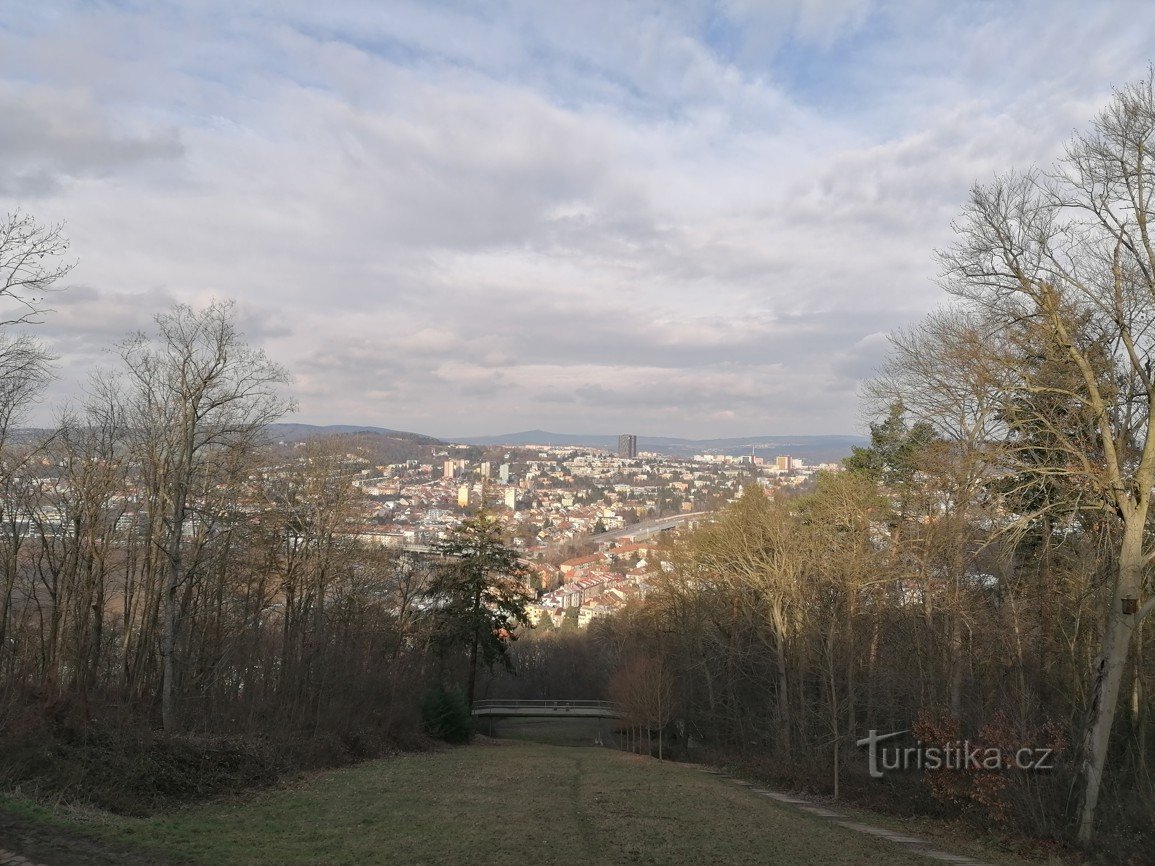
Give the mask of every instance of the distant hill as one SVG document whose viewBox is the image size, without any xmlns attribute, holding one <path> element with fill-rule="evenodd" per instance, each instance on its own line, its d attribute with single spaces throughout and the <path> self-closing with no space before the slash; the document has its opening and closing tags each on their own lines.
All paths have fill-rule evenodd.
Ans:
<svg viewBox="0 0 1155 866">
<path fill-rule="evenodd" d="M 798 435 L 782 436 L 768 435 L 697 440 L 672 437 L 659 437 L 638 435 L 638 447 L 640 451 L 649 451 L 679 456 L 706 453 L 739 455 L 750 453 L 751 449 L 762 458 L 786 455 L 812 462 L 836 462 L 849 455 L 853 447 L 869 445 L 869 440 L 862 436 L 848 435 Z M 586 447 L 615 450 L 618 439 L 617 435 L 559 433 L 539 430 L 534 430 L 493 436 L 456 437 L 445 440 L 457 443 L 480 446 L 493 445 L 548 445 L 568 447 Z"/>
<path fill-rule="evenodd" d="M 483 446 L 494 445 L 539 445 L 574 446 L 600 448 L 616 448 L 617 436 L 585 434 L 567 434 L 536 430 L 516 433 L 504 434 L 491 436 L 455 437 L 446 440 L 454 443 Z"/>
<path fill-rule="evenodd" d="M 276 440 L 290 443 L 303 441 L 314 438 L 338 435 L 361 434 L 374 434 L 397 439 L 427 442 L 431 444 L 440 444 L 440 440 L 426 435 L 366 425 L 316 425 L 293 423 L 276 423 L 268 425 L 266 429 L 270 436 Z"/>
<path fill-rule="evenodd" d="M 305 441 L 309 439 L 339 435 L 362 434 L 372 434 L 402 440 L 426 443 L 433 445 L 443 444 L 440 440 L 427 435 L 366 425 L 315 425 L 295 423 L 276 423 L 265 426 L 271 440 L 288 444 Z M 53 428 L 29 428 L 13 429 L 10 435 L 28 441 L 33 441 L 45 438 L 54 432 Z"/>
<path fill-rule="evenodd" d="M 363 456 L 376 465 L 383 465 L 411 460 L 430 461 L 435 449 L 444 445 L 441 441 L 426 435 L 371 426 L 345 425 L 328 425 L 324 426 L 289 423 L 269 424 L 266 430 L 270 440 L 290 446 L 307 440 L 322 438 L 328 441 L 339 441 L 342 450 Z"/>
</svg>

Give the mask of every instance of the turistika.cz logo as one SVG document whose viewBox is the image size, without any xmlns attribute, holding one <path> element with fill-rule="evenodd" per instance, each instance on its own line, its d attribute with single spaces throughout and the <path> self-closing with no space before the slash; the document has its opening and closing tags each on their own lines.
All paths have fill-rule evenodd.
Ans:
<svg viewBox="0 0 1155 866">
<path fill-rule="evenodd" d="M 1009 751 L 1000 748 L 972 745 L 968 739 L 929 746 L 919 742 L 912 746 L 884 746 L 880 744 L 906 734 L 907 730 L 879 734 L 877 730 L 871 729 L 865 738 L 857 740 L 857 746 L 868 748 L 869 775 L 874 778 L 882 778 L 887 771 L 935 771 L 939 770 L 992 771 L 1020 770 L 1047 771 L 1054 769 L 1054 749 L 1046 748 L 1024 747 Z"/>
</svg>

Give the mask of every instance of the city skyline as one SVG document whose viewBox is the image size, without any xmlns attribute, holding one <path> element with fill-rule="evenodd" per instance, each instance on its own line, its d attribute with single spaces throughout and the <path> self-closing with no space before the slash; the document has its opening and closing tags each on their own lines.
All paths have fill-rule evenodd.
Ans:
<svg viewBox="0 0 1155 866">
<path fill-rule="evenodd" d="M 1155 10 L 1141 3 L 900 3 L 818 0 L 774 4 L 689 2 L 548 8 L 515 2 L 482 12 L 462 4 L 284 3 L 89 4 L 51 1 L 7 3 L 0 13 L 0 99 L 9 119 L 0 138 L 0 198 L 46 222 L 64 221 L 78 262 L 36 333 L 58 357 L 58 379 L 29 423 L 48 424 L 65 401 L 79 399 L 87 371 L 113 363 L 105 350 L 173 303 L 235 298 L 245 334 L 293 373 L 301 423 L 359 422 L 442 437 L 532 429 L 639 429 L 688 438 L 863 432 L 856 390 L 884 354 L 887 335 L 944 302 L 931 252 L 947 243 L 969 185 L 1009 166 L 1049 162 L 1108 100 L 1112 88 L 1145 75 Z M 1054 56 L 1081 58 L 1055 69 Z"/>
</svg>

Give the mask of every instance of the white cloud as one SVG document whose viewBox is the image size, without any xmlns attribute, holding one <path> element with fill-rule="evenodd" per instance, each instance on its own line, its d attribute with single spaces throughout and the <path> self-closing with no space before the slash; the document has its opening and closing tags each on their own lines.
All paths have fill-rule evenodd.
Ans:
<svg viewBox="0 0 1155 866">
<path fill-rule="evenodd" d="M 939 301 L 931 250 L 949 241 L 949 224 L 971 182 L 1013 165 L 1048 160 L 1109 96 L 1110 86 L 1144 73 L 1154 11 L 1135 3 L 873 3 L 843 0 L 542 4 L 517 0 L 481 11 L 467 4 L 256 2 L 97 5 L 48 1 L 0 11 L 0 204 L 22 205 L 45 221 L 65 220 L 80 264 L 72 291 L 40 333 L 63 358 L 52 400 L 62 399 L 110 344 L 170 302 L 238 298 L 246 332 L 294 372 L 304 421 L 371 423 L 444 435 L 542 427 L 694 435 L 849 431 L 859 425 L 853 387 L 878 359 L 886 332 L 919 316 Z"/>
</svg>

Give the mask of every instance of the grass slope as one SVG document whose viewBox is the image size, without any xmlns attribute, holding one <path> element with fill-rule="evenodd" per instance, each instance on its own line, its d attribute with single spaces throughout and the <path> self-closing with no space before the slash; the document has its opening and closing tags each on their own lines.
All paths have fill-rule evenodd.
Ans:
<svg viewBox="0 0 1155 866">
<path fill-rule="evenodd" d="M 572 748 L 507 740 L 419 755 L 406 756 L 314 775 L 286 789 L 261 792 L 241 801 L 203 805 L 152 818 L 125 818 L 97 812 L 55 811 L 48 819 L 167 860 L 217 864 L 463 864 L 485 862 L 572 864 L 652 863 L 657 864 L 749 863 L 816 864 L 925 863 L 890 844 L 831 825 L 687 767 L 594 748 Z"/>
</svg>

